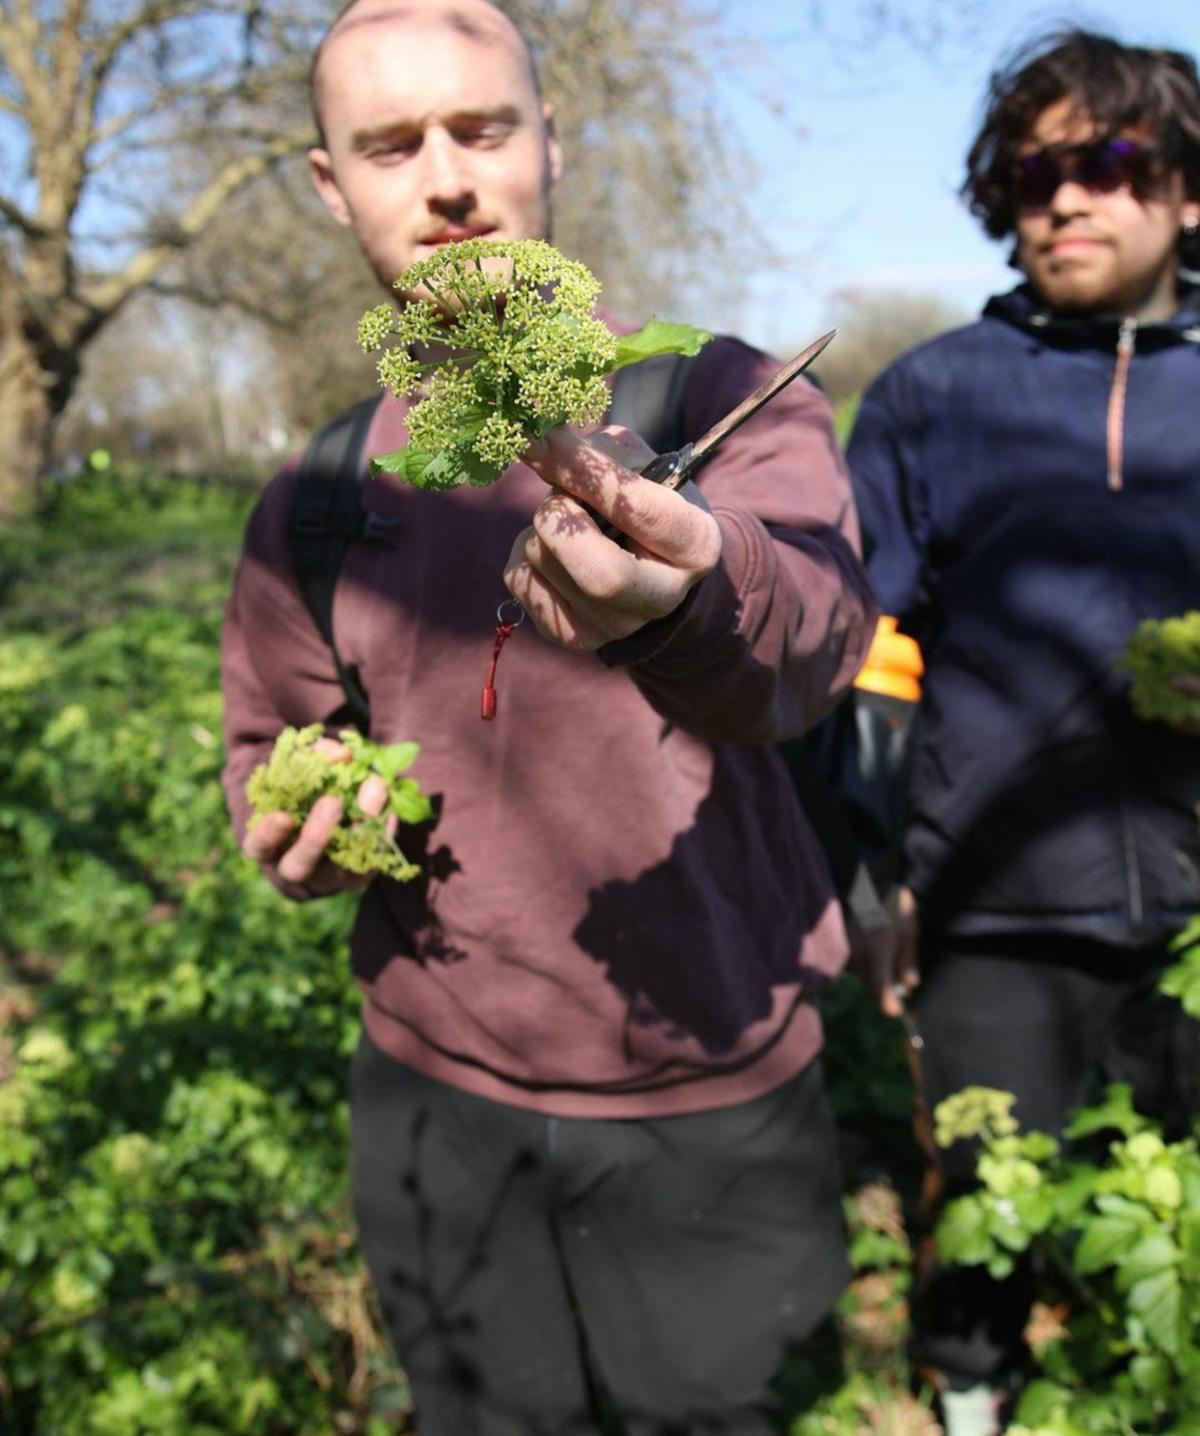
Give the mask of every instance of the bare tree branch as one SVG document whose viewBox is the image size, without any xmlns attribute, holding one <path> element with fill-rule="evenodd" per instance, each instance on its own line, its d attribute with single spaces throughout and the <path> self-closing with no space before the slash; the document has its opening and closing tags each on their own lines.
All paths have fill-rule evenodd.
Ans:
<svg viewBox="0 0 1200 1436">
<path fill-rule="evenodd" d="M 13 201 L 0 193 L 0 216 L 7 220 L 30 239 L 44 237 L 47 231 Z"/>
<path fill-rule="evenodd" d="M 201 233 L 226 201 L 241 188 L 267 171 L 281 159 L 307 145 L 310 133 L 306 130 L 281 137 L 259 152 L 229 164 L 193 203 L 181 218 L 171 239 L 150 246 L 135 255 L 120 273 L 96 286 L 85 298 L 94 315 L 106 316 L 116 311 L 135 290 L 149 281 L 167 260 Z"/>
</svg>

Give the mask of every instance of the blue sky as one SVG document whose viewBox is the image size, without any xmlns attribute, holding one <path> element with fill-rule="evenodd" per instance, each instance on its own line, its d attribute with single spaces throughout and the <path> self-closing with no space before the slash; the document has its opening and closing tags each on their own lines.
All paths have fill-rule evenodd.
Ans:
<svg viewBox="0 0 1200 1436">
<path fill-rule="evenodd" d="M 974 314 L 987 295 L 1014 282 L 1002 248 L 984 237 L 955 195 L 989 73 L 1003 52 L 1057 21 L 1081 22 L 1132 43 L 1169 45 L 1200 56 L 1200 0 L 1141 0 L 1135 5 L 1108 0 L 1053 6 L 1026 0 L 996 0 L 933 55 L 921 54 L 896 36 L 847 32 L 840 43 L 831 36 L 857 8 L 852 0 L 830 0 L 829 36 L 800 34 L 797 0 L 740 0 L 722 7 L 728 24 L 745 34 L 770 36 L 772 91 L 789 119 L 784 125 L 744 89 L 730 88 L 724 100 L 747 147 L 759 157 L 760 171 L 749 192 L 753 222 L 762 227 L 785 262 L 757 274 L 745 300 L 723 306 L 721 313 L 687 316 L 731 330 L 775 352 L 788 352 L 821 328 L 829 294 L 841 287 L 899 288 L 938 294 Z M 895 0 L 901 14 L 919 15 L 926 0 Z"/>
</svg>

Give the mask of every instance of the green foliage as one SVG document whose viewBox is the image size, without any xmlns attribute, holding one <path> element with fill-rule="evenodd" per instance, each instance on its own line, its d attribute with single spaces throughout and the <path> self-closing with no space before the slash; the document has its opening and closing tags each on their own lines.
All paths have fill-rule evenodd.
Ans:
<svg viewBox="0 0 1200 1436">
<path fill-rule="evenodd" d="M 357 1036 L 359 1000 L 346 969 L 345 948 L 354 899 L 294 906 L 267 886 L 232 844 L 221 792 L 217 644 L 220 609 L 251 494 L 103 475 L 64 492 L 49 526 L 0 543 L 10 624 L 0 646 L 0 1328 L 0 1429 L 28 1436 L 154 1436 L 358 1432 L 406 1402 L 404 1383 L 376 1337 L 361 1265 L 351 1241 L 346 1187 L 346 1058 Z M 123 573 L 114 598 L 112 554 Z M 191 551 L 175 548 L 190 525 Z"/>
<path fill-rule="evenodd" d="M 418 486 L 439 491 L 465 483 L 490 485 L 538 438 L 559 425 L 597 423 L 610 399 L 604 376 L 630 363 L 665 352 L 695 353 L 710 336 L 690 327 L 653 321 L 636 334 L 617 339 L 594 314 L 600 286 L 584 265 L 567 259 L 546 242 L 470 240 L 446 246 L 412 266 L 395 282 L 406 298 L 401 308 L 379 305 L 361 317 L 358 343 L 369 353 L 396 339 L 378 360 L 379 381 L 395 394 L 426 393 L 408 414 L 409 445 L 371 460 L 374 473 L 391 472 Z"/>
<path fill-rule="evenodd" d="M 1200 915 L 1193 918 L 1171 944 L 1171 950 L 1179 955 L 1179 960 L 1165 973 L 1160 986 L 1163 992 L 1178 999 L 1186 1012 L 1193 1018 L 1200 1019 Z"/>
<path fill-rule="evenodd" d="M 1200 722 L 1200 697 L 1183 693 L 1172 687 L 1170 679 L 1183 675 L 1200 675 L 1200 611 L 1192 611 L 1177 617 L 1142 622 L 1126 644 L 1118 665 L 1132 674 L 1130 697 L 1135 711 L 1140 718 L 1175 723 Z"/>
<path fill-rule="evenodd" d="M 346 754 L 329 758 L 319 747 L 325 738 L 323 725 L 317 724 L 301 729 L 286 727 L 279 736 L 268 761 L 255 769 L 245 788 L 253 810 L 251 829 L 267 814 L 283 810 L 301 824 L 321 796 L 335 796 L 343 806 L 343 819 L 333 833 L 327 849 L 330 860 L 349 871 L 362 874 L 378 873 L 403 881 L 418 875 L 420 868 L 406 859 L 389 828 L 389 819 L 411 825 L 431 820 L 434 808 L 415 780 L 401 776 L 420 753 L 420 746 L 412 741 L 380 747 L 350 728 L 338 734 Z M 379 815 L 367 815 L 358 804 L 358 792 L 363 782 L 374 774 L 388 786 L 387 805 Z"/>
<path fill-rule="evenodd" d="M 1168 1144 L 1153 1122 L 1133 1110 L 1129 1087 L 1114 1083 L 1102 1104 L 1079 1112 L 1065 1133 L 1069 1143 L 1115 1131 L 1100 1162 L 1083 1161 L 1043 1132 L 1019 1133 L 1011 1116 L 1012 1096 L 975 1087 L 942 1102 L 936 1113 L 940 1141 L 978 1139 L 979 1189 L 948 1204 L 937 1231 L 938 1248 L 946 1261 L 983 1266 L 997 1279 L 1011 1274 L 1018 1254 L 1031 1251 L 1037 1259 L 1046 1307 L 1065 1314 L 1033 1348 L 1042 1375 L 1021 1394 L 1015 1430 L 1030 1436 L 1083 1436 L 1087 1433 L 1185 1433 L 1200 1430 L 1200 1154 L 1195 1137 Z"/>
<path fill-rule="evenodd" d="M 880 1179 L 857 1188 L 844 1199 L 853 1279 L 837 1305 L 837 1322 L 843 1368 L 834 1381 L 808 1350 L 790 1367 L 788 1392 L 791 1405 L 804 1411 L 790 1425 L 790 1436 L 941 1436 L 931 1411 L 929 1393 L 913 1396 L 913 1375 L 905 1353 L 909 1327 L 907 1297 L 912 1284 L 914 1257 L 899 1198 L 891 1183 Z"/>
</svg>

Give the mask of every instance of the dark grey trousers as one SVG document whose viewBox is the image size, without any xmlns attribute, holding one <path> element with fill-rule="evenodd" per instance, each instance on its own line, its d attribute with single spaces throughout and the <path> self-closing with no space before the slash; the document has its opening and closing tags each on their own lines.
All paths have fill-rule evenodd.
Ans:
<svg viewBox="0 0 1200 1436">
<path fill-rule="evenodd" d="M 739 1107 L 656 1120 L 608 1121 L 548 1117 L 463 1093 L 395 1064 L 363 1037 L 352 1070 L 353 1194 L 360 1239 L 393 1343 L 413 1387 L 421 1436 L 570 1436 L 574 1433 L 624 1432 L 626 1436 L 766 1436 L 783 1428 L 774 1382 L 788 1355 L 822 1322 L 847 1278 L 837 1141 L 817 1062 L 781 1089 Z"/>
</svg>

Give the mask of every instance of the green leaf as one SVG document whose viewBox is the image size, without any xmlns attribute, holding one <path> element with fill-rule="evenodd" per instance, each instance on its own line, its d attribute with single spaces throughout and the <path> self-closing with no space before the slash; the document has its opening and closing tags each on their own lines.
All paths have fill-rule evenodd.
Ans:
<svg viewBox="0 0 1200 1436">
<path fill-rule="evenodd" d="M 1143 1224 L 1151 1220 L 1145 1205 L 1115 1192 L 1108 1192 L 1097 1196 L 1095 1203 L 1097 1209 L 1106 1215 L 1125 1218 Z"/>
<path fill-rule="evenodd" d="M 1056 1211 L 1053 1192 L 1044 1187 L 1035 1191 L 1018 1193 L 1012 1199 L 1019 1218 L 1030 1234 L 1035 1234 L 1045 1231 L 1055 1217 Z"/>
<path fill-rule="evenodd" d="M 1156 1345 L 1169 1356 L 1179 1356 L 1184 1344 L 1183 1319 L 1183 1292 L 1178 1272 L 1173 1267 L 1158 1272 L 1137 1282 L 1130 1288 L 1127 1299 L 1129 1309 L 1141 1316 L 1147 1334 Z"/>
<path fill-rule="evenodd" d="M 456 487 L 466 482 L 476 486 L 482 486 L 495 481 L 503 471 L 494 465 L 483 463 L 468 444 L 458 443 L 444 450 L 426 463 L 419 473 L 406 473 L 402 476 L 418 488 L 433 491 L 440 491 Z"/>
<path fill-rule="evenodd" d="M 1032 1233 L 1026 1228 L 1014 1203 L 1009 1199 L 1000 1199 L 991 1209 L 988 1219 L 988 1230 L 994 1239 L 1009 1250 L 1015 1252 L 1022 1252 L 1028 1247 Z"/>
<path fill-rule="evenodd" d="M 1101 1104 L 1079 1110 L 1066 1128 L 1065 1136 L 1073 1140 L 1101 1131 L 1115 1128 L 1128 1137 L 1144 1129 L 1149 1125 L 1148 1120 L 1133 1109 L 1131 1086 L 1126 1083 L 1113 1083 L 1107 1087 L 1105 1099 Z"/>
<path fill-rule="evenodd" d="M 1182 953 L 1181 959 L 1165 971 L 1160 981 L 1159 990 L 1165 994 L 1179 999 L 1186 1013 L 1193 1018 L 1200 1018 L 1200 924 L 1194 921 L 1172 944 L 1173 949 Z"/>
<path fill-rule="evenodd" d="M 1167 1397 L 1170 1391 L 1172 1382 L 1172 1373 L 1169 1361 L 1160 1354 L 1139 1355 L 1130 1362 L 1129 1370 L 1131 1379 L 1136 1389 L 1142 1393 L 1161 1400 Z"/>
<path fill-rule="evenodd" d="M 656 355 L 675 353 L 693 356 L 712 338 L 711 333 L 690 326 L 651 319 L 643 328 L 635 333 L 617 337 L 617 360 L 611 372 Z"/>
<path fill-rule="evenodd" d="M 404 823 L 417 824 L 433 819 L 434 812 L 431 802 L 413 779 L 400 779 L 390 795 L 390 808 Z"/>
<path fill-rule="evenodd" d="M 949 1201 L 937 1225 L 935 1235 L 938 1251 L 945 1260 L 966 1265 L 978 1265 L 988 1260 L 995 1248 L 988 1232 L 988 1216 L 985 1206 L 977 1196 L 965 1196 Z"/>
<path fill-rule="evenodd" d="M 1074 1253 L 1073 1268 L 1079 1275 L 1088 1275 L 1117 1264 L 1122 1258 L 1132 1250 L 1145 1228 L 1145 1219 L 1138 1220 L 1120 1216 L 1097 1216 L 1087 1223 L 1082 1237 Z"/>
<path fill-rule="evenodd" d="M 1178 1265 L 1181 1258 L 1180 1250 L 1169 1237 L 1160 1232 L 1145 1237 L 1132 1248 L 1124 1258 L 1118 1261 L 1116 1283 L 1119 1290 L 1128 1290 L 1137 1282 L 1155 1273 Z"/>
<path fill-rule="evenodd" d="M 419 754 L 421 745 L 412 741 L 379 747 L 374 756 L 374 768 L 389 782 L 408 769 Z"/>
<path fill-rule="evenodd" d="M 395 474 L 409 483 L 422 487 L 422 479 L 426 469 L 434 462 L 434 455 L 410 445 L 406 445 L 402 448 L 371 457 L 369 465 L 371 476 L 377 476 L 383 473 Z"/>
<path fill-rule="evenodd" d="M 1049 1188 L 1053 1197 L 1056 1219 L 1063 1225 L 1070 1223 L 1093 1194 L 1098 1174 L 1097 1169 L 1090 1164 L 1080 1163 L 1071 1166 L 1060 1179 Z"/>
<path fill-rule="evenodd" d="M 1058 1384 L 1042 1379 L 1031 1381 L 1024 1389 L 1016 1408 L 1015 1419 L 1019 1424 L 1029 1427 L 1042 1426 L 1054 1418 L 1055 1414 L 1070 1404 L 1072 1394 L 1070 1390 Z"/>
</svg>

